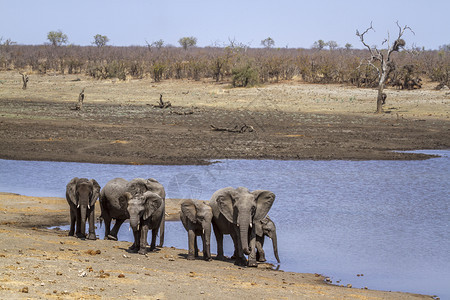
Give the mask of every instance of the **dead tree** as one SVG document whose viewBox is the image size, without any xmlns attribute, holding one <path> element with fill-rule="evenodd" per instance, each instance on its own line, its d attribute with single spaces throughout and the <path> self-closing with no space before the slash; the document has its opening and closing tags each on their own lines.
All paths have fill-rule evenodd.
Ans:
<svg viewBox="0 0 450 300">
<path fill-rule="evenodd" d="M 363 45 L 369 50 L 371 57 L 367 60 L 367 64 L 371 66 L 377 70 L 378 74 L 378 87 L 377 104 L 377 108 L 376 112 L 381 114 L 382 110 L 382 106 L 386 97 L 385 95 L 383 98 L 383 92 L 388 75 L 393 65 L 392 60 L 392 53 L 401 51 L 399 49 L 404 47 L 406 43 L 402 38 L 406 30 L 411 31 L 414 35 L 414 33 L 410 27 L 405 25 L 403 28 L 396 22 L 397 26 L 399 30 L 398 36 L 391 46 L 389 34 L 388 32 L 388 38 L 383 41 L 382 45 L 387 44 L 387 49 L 380 50 L 375 47 L 377 46 L 370 46 L 365 42 L 364 38 L 367 33 L 371 30 L 375 31 L 373 28 L 371 23 L 369 28 L 367 28 L 362 34 L 357 29 L 356 34 L 360 39 Z"/>
<path fill-rule="evenodd" d="M 27 84 L 29 80 L 28 75 L 25 73 L 20 73 L 18 74 L 22 75 L 23 85 L 22 89 L 25 90 L 27 88 Z"/>
<path fill-rule="evenodd" d="M 162 96 L 164 95 L 160 94 L 159 104 L 157 105 L 152 105 L 155 107 L 162 108 L 164 108 L 162 109 L 171 107 L 171 102 L 169 101 L 164 102 L 162 98 L 164 97 Z"/>
<path fill-rule="evenodd" d="M 76 105 L 75 110 L 81 110 L 82 108 L 83 102 L 85 97 L 84 93 L 84 89 L 83 88 L 79 95 L 77 104 Z"/>
</svg>

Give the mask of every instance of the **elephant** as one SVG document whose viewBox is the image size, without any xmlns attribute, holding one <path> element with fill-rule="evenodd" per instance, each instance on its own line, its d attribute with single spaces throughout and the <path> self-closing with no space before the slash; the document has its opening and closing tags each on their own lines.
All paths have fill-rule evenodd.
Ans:
<svg viewBox="0 0 450 300">
<path fill-rule="evenodd" d="M 264 252 L 263 248 L 265 236 L 268 236 L 272 241 L 274 254 L 276 259 L 278 263 L 280 263 L 279 254 L 278 256 L 277 236 L 275 223 L 267 216 L 260 220 L 255 222 L 256 244 L 256 257 L 257 261 L 262 262 L 266 261 Z"/>
<path fill-rule="evenodd" d="M 211 261 L 210 243 L 211 235 L 211 223 L 213 215 L 211 207 L 207 201 L 186 199 L 181 203 L 180 218 L 184 227 L 188 233 L 188 241 L 189 249 L 187 260 L 194 260 L 198 255 L 197 236 L 201 236 L 203 243 L 203 258 L 208 261 Z"/>
<path fill-rule="evenodd" d="M 165 206 L 165 191 L 163 186 L 156 180 L 151 178 L 147 179 L 138 178 L 128 181 L 122 178 L 116 178 L 111 180 L 105 185 L 100 194 L 101 216 L 105 223 L 105 239 L 117 240 L 118 231 L 125 220 L 129 219 L 131 228 L 133 229 L 134 242 L 129 251 L 136 252 L 146 255 L 147 237 L 148 230 L 152 230 L 152 239 L 150 249 L 152 251 L 156 249 L 156 238 L 158 229 L 161 229 L 160 238 L 160 246 L 162 246 L 164 238 Z M 114 227 L 110 230 L 111 219 L 116 219 Z"/>
<path fill-rule="evenodd" d="M 235 264 L 252 267 L 257 267 L 256 256 L 256 250 L 255 246 L 256 242 L 255 223 L 263 219 L 269 211 L 275 199 L 275 194 L 270 191 L 264 190 L 258 190 L 251 192 L 246 188 L 242 187 L 235 188 L 231 187 L 227 187 L 218 190 L 211 197 L 210 203 L 213 213 L 212 225 L 217 242 L 217 259 L 224 259 L 223 246 L 223 234 L 230 234 L 234 244 L 234 248 Z M 244 254 L 249 256 L 248 263 Z"/>
<path fill-rule="evenodd" d="M 89 233 L 87 237 L 90 240 L 96 240 L 95 227 L 95 201 L 99 198 L 100 186 L 95 179 L 91 179 L 74 177 L 66 186 L 66 199 L 70 207 L 70 225 L 69 236 L 74 236 L 75 233 L 78 238 L 84 239 L 86 238 L 86 221 L 88 218 L 89 226 Z"/>
</svg>

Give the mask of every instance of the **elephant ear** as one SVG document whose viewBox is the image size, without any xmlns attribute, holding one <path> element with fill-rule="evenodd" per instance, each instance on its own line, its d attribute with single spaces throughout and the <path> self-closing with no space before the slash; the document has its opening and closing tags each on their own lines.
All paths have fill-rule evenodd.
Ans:
<svg viewBox="0 0 450 300">
<path fill-rule="evenodd" d="M 254 218 L 255 221 L 258 221 L 264 218 L 268 213 L 275 199 L 275 194 L 269 191 L 265 190 L 256 190 L 258 191 L 254 191 L 251 193 L 255 196 L 256 206 L 256 210 Z"/>
<path fill-rule="evenodd" d="M 234 212 L 234 208 L 233 206 L 235 202 L 234 198 L 232 196 L 231 190 L 226 190 L 217 195 L 216 201 L 218 205 L 220 211 L 230 223 L 232 223 L 237 224 L 237 220 L 235 215 Z"/>
<path fill-rule="evenodd" d="M 160 207 L 163 202 L 162 198 L 158 195 L 155 193 L 148 191 L 149 192 L 145 192 L 143 196 L 144 200 L 144 210 L 143 219 L 145 220 L 151 217 L 154 212 Z"/>
<path fill-rule="evenodd" d="M 66 196 L 68 199 L 66 200 L 69 200 L 75 205 L 79 204 L 78 203 L 78 198 L 76 195 L 76 186 L 79 179 L 78 177 L 74 177 L 67 185 L 66 188 Z"/>
<path fill-rule="evenodd" d="M 262 237 L 263 235 L 263 224 L 261 220 L 257 221 L 254 222 L 255 228 L 255 232 L 257 236 Z"/>
<path fill-rule="evenodd" d="M 95 179 L 91 179 L 90 182 L 92 184 L 93 188 L 91 197 L 90 201 L 90 205 L 93 206 L 98 198 L 99 198 L 100 192 L 100 186 Z"/>
<path fill-rule="evenodd" d="M 190 199 L 183 201 L 183 203 L 181 205 L 181 210 L 182 214 L 186 216 L 192 223 L 196 223 L 197 221 L 197 211 L 194 202 Z"/>
<path fill-rule="evenodd" d="M 164 199 L 165 199 L 165 190 L 162 184 L 157 181 L 157 180 L 153 178 L 149 178 L 146 182 L 147 190 L 151 191 L 158 194 L 159 195 Z"/>
<path fill-rule="evenodd" d="M 133 196 L 140 194 L 141 195 L 148 191 L 147 182 L 148 181 L 142 178 L 136 178 L 134 179 L 133 179 L 129 182 L 127 184 L 126 190 Z"/>
</svg>

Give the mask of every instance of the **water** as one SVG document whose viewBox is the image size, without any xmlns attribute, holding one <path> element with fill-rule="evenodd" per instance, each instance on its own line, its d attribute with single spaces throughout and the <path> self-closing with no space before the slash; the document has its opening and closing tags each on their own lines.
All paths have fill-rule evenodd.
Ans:
<svg viewBox="0 0 450 300">
<path fill-rule="evenodd" d="M 354 287 L 438 295 L 443 299 L 450 299 L 450 214 L 449 210 L 450 170 L 450 151 L 420 151 L 431 154 L 438 154 L 442 157 L 421 161 L 285 161 L 227 160 L 208 166 L 140 166 L 50 162 L 16 161 L 0 160 L 0 191 L 33 196 L 46 196 L 65 197 L 65 185 L 74 177 L 95 178 L 101 186 L 116 176 L 128 179 L 154 177 L 166 187 L 167 198 L 194 198 L 208 200 L 214 191 L 225 186 L 245 186 L 251 190 L 266 189 L 273 191 L 277 197 L 269 214 L 277 225 L 279 249 L 282 270 L 299 272 L 320 273 L 330 277 L 333 282 L 345 285 L 349 283 Z M 187 249 L 187 236 L 180 222 L 167 222 L 165 246 Z M 270 241 L 266 240 L 265 248 L 268 261 L 276 264 Z M 119 234 L 119 239 L 132 241 L 126 223 Z M 226 237 L 225 254 L 231 256 L 233 251 L 231 239 Z M 216 246 L 213 240 L 211 252 L 216 253 Z M 96 232 L 102 237 L 103 229 Z"/>
</svg>

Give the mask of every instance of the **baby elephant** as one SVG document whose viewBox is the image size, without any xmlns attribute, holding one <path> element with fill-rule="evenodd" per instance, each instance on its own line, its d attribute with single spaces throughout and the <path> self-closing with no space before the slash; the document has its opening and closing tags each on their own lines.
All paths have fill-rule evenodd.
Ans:
<svg viewBox="0 0 450 300">
<path fill-rule="evenodd" d="M 256 242 L 256 247 L 257 251 L 256 256 L 257 260 L 261 262 L 266 262 L 265 255 L 263 248 L 265 235 L 272 239 L 274 255 L 278 263 L 281 263 L 278 255 L 277 238 L 276 227 L 273 221 L 267 216 L 259 221 L 255 222 Z"/>
<path fill-rule="evenodd" d="M 181 204 L 180 218 L 185 228 L 188 232 L 188 240 L 189 250 L 187 260 L 194 260 L 198 255 L 197 236 L 201 236 L 203 243 L 203 256 L 205 260 L 210 261 L 211 259 L 210 245 L 211 233 L 212 210 L 207 201 L 186 199 Z"/>
</svg>

